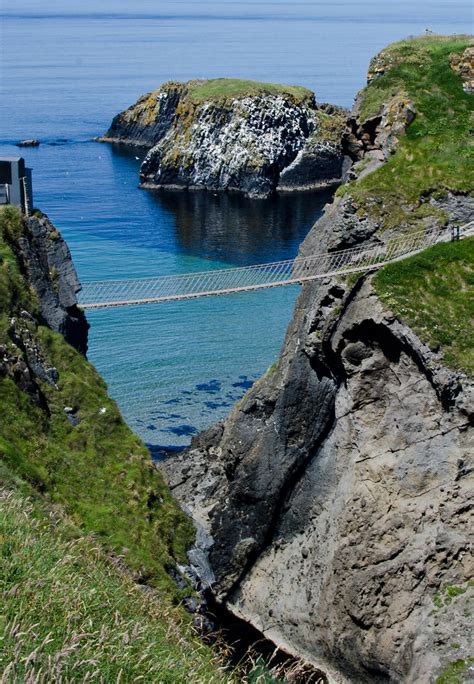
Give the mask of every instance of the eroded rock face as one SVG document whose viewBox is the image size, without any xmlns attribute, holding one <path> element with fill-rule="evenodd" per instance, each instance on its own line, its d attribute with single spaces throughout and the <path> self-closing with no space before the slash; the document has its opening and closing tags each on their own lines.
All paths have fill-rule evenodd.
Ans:
<svg viewBox="0 0 474 684">
<path fill-rule="evenodd" d="M 140 99 L 133 107 L 117 116 L 103 140 L 151 147 L 142 165 L 140 177 L 143 187 L 222 190 L 242 192 L 253 197 L 265 197 L 275 191 L 302 190 L 337 183 L 342 176 L 343 156 L 340 143 L 345 120 L 345 114 L 337 108 L 318 108 L 310 91 L 306 97 L 295 97 L 288 93 L 262 93 L 197 101 L 189 94 L 196 81 L 182 84 L 171 83 Z"/>
<path fill-rule="evenodd" d="M 303 286 L 277 367 L 260 381 L 238 403 L 227 420 L 195 439 L 189 451 L 164 465 L 174 495 L 190 510 L 202 530 L 201 568 L 205 557 L 214 575 L 213 592 L 226 605 L 280 645 L 309 659 L 334 681 L 369 682 L 430 682 L 447 662 L 468 656 L 467 582 L 473 570 L 469 549 L 469 492 L 472 482 L 473 382 L 442 367 L 440 359 L 386 309 L 374 294 L 369 276 L 353 286 L 343 279 Z M 304 243 L 302 254 L 377 240 L 376 226 L 356 215 L 347 199 L 334 203 Z M 437 608 L 436 598 L 448 585 L 463 588 L 457 600 Z"/>
<path fill-rule="evenodd" d="M 18 241 L 18 254 L 29 280 L 39 299 L 41 318 L 51 329 L 62 334 L 66 340 L 84 354 L 87 352 L 88 323 L 83 312 L 78 306 L 76 295 L 81 288 L 69 249 L 60 234 L 51 223 L 46 216 L 39 218 L 33 216 L 26 219 L 28 230 Z"/>
<path fill-rule="evenodd" d="M 396 150 L 400 137 L 406 134 L 406 130 L 416 117 L 416 112 L 413 104 L 405 94 L 398 94 L 383 105 L 378 115 L 363 121 L 360 118 L 359 107 L 361 103 L 357 102 L 349 119 L 343 138 L 343 150 L 353 161 L 370 160 L 369 172 L 378 169 Z M 361 177 L 354 168 L 352 172 Z M 364 176 L 368 171 L 366 166 Z"/>
</svg>

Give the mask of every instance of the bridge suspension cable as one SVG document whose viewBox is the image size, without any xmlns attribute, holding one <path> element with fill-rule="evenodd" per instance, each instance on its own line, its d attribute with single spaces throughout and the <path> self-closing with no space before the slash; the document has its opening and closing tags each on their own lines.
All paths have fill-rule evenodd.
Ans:
<svg viewBox="0 0 474 684">
<path fill-rule="evenodd" d="M 372 246 L 364 246 L 270 263 L 243 267 L 222 269 L 176 275 L 147 278 L 97 281 L 85 283 L 79 296 L 79 303 L 83 308 L 92 309 L 136 305 L 221 295 L 300 283 L 329 277 L 373 270 L 416 253 L 437 242 L 450 240 L 451 234 L 446 230 L 432 229 L 394 238 L 385 243 Z M 459 229 L 459 236 L 467 236 L 474 233 L 474 220 Z"/>
</svg>

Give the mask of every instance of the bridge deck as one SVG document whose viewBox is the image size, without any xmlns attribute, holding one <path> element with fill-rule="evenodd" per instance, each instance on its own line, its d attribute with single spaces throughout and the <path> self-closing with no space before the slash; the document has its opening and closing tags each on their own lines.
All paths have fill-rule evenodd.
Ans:
<svg viewBox="0 0 474 684">
<path fill-rule="evenodd" d="M 85 283 L 79 298 L 80 305 L 87 309 L 93 309 L 148 304 L 229 294 L 302 283 L 329 277 L 373 270 L 416 253 L 437 242 L 450 239 L 450 231 L 429 230 L 393 239 L 386 244 L 381 244 L 370 247 L 360 247 L 260 265 L 237 268 L 222 269 L 171 276 L 123 280 L 108 280 Z M 460 228 L 460 235 L 465 236 L 474 233 L 474 221 Z"/>
</svg>

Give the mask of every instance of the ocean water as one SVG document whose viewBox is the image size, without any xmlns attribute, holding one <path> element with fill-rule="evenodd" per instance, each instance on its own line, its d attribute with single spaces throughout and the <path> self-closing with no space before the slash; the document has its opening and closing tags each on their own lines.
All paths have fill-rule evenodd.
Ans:
<svg viewBox="0 0 474 684">
<path fill-rule="evenodd" d="M 472 33 L 472 4 L 470 0 L 326 1 L 207 2 L 142 0 L 3 0 L 0 10 L 0 156 L 21 154 L 33 169 L 35 204 L 50 216 L 69 243 L 81 280 L 167 274 L 290 258 L 330 198 L 330 192 L 282 196 L 265 202 L 209 193 L 150 193 L 137 188 L 141 153 L 92 142 L 92 138 L 105 131 L 115 113 L 132 104 L 138 96 L 171 79 L 230 76 L 305 85 L 315 91 L 318 100 L 350 107 L 356 93 L 363 86 L 369 58 L 388 43 L 429 29 L 441 33 Z M 219 298 L 90 312 L 90 358 L 104 376 L 128 423 L 159 455 L 161 448 L 187 445 L 192 435 L 226 414 L 234 401 L 274 362 L 282 343 L 299 288 L 291 287 Z M 40 148 L 19 150 L 13 143 L 28 136 L 41 139 Z"/>
</svg>

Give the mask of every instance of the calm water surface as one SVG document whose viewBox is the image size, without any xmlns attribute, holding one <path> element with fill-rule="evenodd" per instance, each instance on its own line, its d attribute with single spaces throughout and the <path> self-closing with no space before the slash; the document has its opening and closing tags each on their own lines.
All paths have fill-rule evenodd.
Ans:
<svg viewBox="0 0 474 684">
<path fill-rule="evenodd" d="M 31 136 L 42 140 L 41 148 L 20 151 L 34 170 L 35 204 L 48 214 L 68 240 L 81 280 L 166 274 L 215 268 L 223 264 L 250 264 L 292 257 L 330 195 L 326 193 L 282 197 L 266 201 L 248 201 L 239 197 L 197 193 L 152 194 L 138 189 L 139 154 L 91 142 L 91 138 L 105 131 L 113 115 L 165 80 L 231 76 L 305 85 L 315 91 L 318 99 L 350 107 L 355 93 L 363 85 L 369 58 L 387 43 L 429 29 L 446 33 L 472 32 L 472 3 L 464 0 L 401 0 L 394 2 L 344 0 L 289 2 L 175 2 L 114 0 L 3 0 L 1 8 L 1 80 L 0 155 L 19 155 L 14 141 Z M 193 434 L 227 413 L 231 405 L 275 359 L 283 340 L 298 288 L 284 288 L 221 298 L 90 313 L 90 357 L 106 379 L 129 424 L 154 448 L 186 445 Z"/>
</svg>

